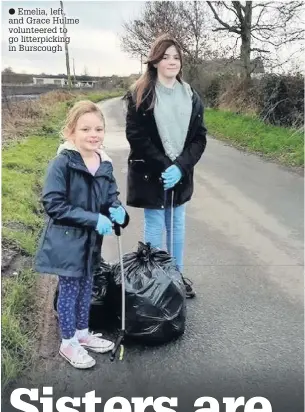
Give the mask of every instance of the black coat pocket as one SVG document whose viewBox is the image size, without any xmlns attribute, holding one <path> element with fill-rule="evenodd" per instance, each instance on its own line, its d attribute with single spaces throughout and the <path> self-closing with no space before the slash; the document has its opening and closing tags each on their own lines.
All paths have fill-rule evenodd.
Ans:
<svg viewBox="0 0 305 412">
<path fill-rule="evenodd" d="M 138 206 L 153 206 L 162 205 L 163 197 L 163 190 L 162 185 L 161 176 L 157 176 L 151 169 L 151 167 L 145 160 L 141 159 L 135 160 L 129 160 L 128 167 L 127 197 L 128 204 Z"/>
</svg>

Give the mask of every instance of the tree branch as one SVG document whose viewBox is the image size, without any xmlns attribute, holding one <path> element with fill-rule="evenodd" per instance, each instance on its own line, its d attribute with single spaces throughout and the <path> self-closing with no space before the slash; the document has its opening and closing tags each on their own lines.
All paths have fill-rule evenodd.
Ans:
<svg viewBox="0 0 305 412">
<path fill-rule="evenodd" d="M 228 6 L 227 5 L 224 1 L 223 3 L 224 7 L 228 10 L 232 11 L 235 15 L 237 18 L 238 16 L 238 15 L 235 9 Z"/>
<path fill-rule="evenodd" d="M 266 7 L 264 6 L 262 6 L 262 8 L 256 22 L 252 27 L 255 27 L 257 24 L 258 26 L 258 24 L 261 19 L 263 14 L 266 10 Z M 254 8 L 253 6 L 252 11 Z"/>
<path fill-rule="evenodd" d="M 265 3 L 254 3 L 253 7 L 252 5 L 252 10 L 257 8 L 260 7 L 267 7 L 274 2 L 267 2 Z"/>
<path fill-rule="evenodd" d="M 216 20 L 225 28 L 231 32 L 234 32 L 238 34 L 241 34 L 241 30 L 236 30 L 235 26 L 234 28 L 228 24 L 221 20 L 217 13 L 212 4 L 212 2 L 208 1 L 207 2 L 207 3 L 211 9 Z"/>
<path fill-rule="evenodd" d="M 240 2 L 240 6 L 241 8 L 245 13 L 246 9 L 245 6 L 243 6 Z"/>
<path fill-rule="evenodd" d="M 222 31 L 228 31 L 233 33 L 240 34 L 239 28 L 236 26 L 231 26 L 229 29 L 225 27 L 221 27 L 213 29 L 212 30 L 213 32 Z"/>
<path fill-rule="evenodd" d="M 238 18 L 241 24 L 242 26 L 244 22 L 244 16 L 242 15 L 241 6 L 240 2 L 238 1 L 232 1 L 233 6 L 236 10 Z"/>
<path fill-rule="evenodd" d="M 263 53 L 270 53 L 270 51 L 261 49 L 259 48 L 251 48 L 250 51 L 255 51 Z"/>
</svg>

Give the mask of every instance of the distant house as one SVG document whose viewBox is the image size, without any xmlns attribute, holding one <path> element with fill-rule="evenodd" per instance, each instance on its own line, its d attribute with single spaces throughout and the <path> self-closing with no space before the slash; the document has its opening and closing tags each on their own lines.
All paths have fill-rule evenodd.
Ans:
<svg viewBox="0 0 305 412">
<path fill-rule="evenodd" d="M 141 74 L 132 74 L 129 76 L 119 76 L 115 75 L 109 76 L 100 76 L 78 75 L 71 75 L 72 86 L 78 88 L 96 88 L 108 90 L 115 88 L 125 88 L 130 86 Z M 44 85 L 49 88 L 52 88 L 52 84 L 55 88 L 60 87 L 66 87 L 68 84 L 67 74 L 63 74 L 53 75 L 44 73 L 40 75 L 33 75 L 33 85 Z"/>
<path fill-rule="evenodd" d="M 33 77 L 33 84 L 38 85 L 54 85 L 63 87 L 68 85 L 68 81 L 67 76 L 53 75 L 48 75 L 44 76 L 41 75 Z M 74 81 L 74 76 L 71 76 L 71 81 L 73 86 L 81 88 L 82 87 L 94 87 L 94 85 L 98 83 L 98 82 L 99 81 L 88 78 L 90 76 L 76 76 Z"/>
<path fill-rule="evenodd" d="M 42 77 L 33 77 L 33 84 L 38 85 L 55 85 L 64 86 L 66 80 L 63 78 Z"/>
<path fill-rule="evenodd" d="M 240 76 L 243 70 L 243 63 L 241 59 L 214 59 L 212 60 L 206 60 L 202 62 L 201 66 L 203 70 L 209 73 L 216 73 L 220 74 L 229 73 L 234 73 Z M 263 61 L 259 58 L 251 60 L 251 70 L 252 76 L 258 78 L 262 76 L 265 72 Z"/>
</svg>

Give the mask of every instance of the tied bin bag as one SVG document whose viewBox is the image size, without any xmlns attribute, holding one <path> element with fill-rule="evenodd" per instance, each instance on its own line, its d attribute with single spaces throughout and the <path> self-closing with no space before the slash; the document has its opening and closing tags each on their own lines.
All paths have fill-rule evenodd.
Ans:
<svg viewBox="0 0 305 412">
<path fill-rule="evenodd" d="M 166 251 L 154 248 L 149 243 L 145 244 L 139 241 L 137 252 L 126 253 L 123 257 L 123 261 L 125 281 L 126 311 L 126 337 L 130 337 L 147 344 L 158 344 L 168 342 L 178 337 L 183 334 L 185 330 L 186 312 L 186 306 L 185 289 L 180 272 L 177 267 L 172 258 Z M 112 266 L 112 276 L 109 285 L 109 295 L 113 297 L 118 318 L 121 316 L 121 281 L 120 264 L 118 263 Z"/>
<path fill-rule="evenodd" d="M 137 251 L 124 254 L 123 259 L 125 286 L 125 320 L 126 324 L 125 337 L 134 339 L 145 344 L 160 344 L 168 342 L 182 335 L 185 331 L 186 309 L 185 289 L 180 272 L 171 256 L 165 251 L 153 247 L 148 243 L 139 242 Z M 103 260 L 100 267 L 94 274 L 92 296 L 89 319 L 89 328 L 96 331 L 101 330 L 113 331 L 118 326 L 121 319 L 121 278 L 120 263 L 111 265 Z M 54 297 L 54 309 L 57 310 L 58 290 L 58 285 Z"/>
</svg>

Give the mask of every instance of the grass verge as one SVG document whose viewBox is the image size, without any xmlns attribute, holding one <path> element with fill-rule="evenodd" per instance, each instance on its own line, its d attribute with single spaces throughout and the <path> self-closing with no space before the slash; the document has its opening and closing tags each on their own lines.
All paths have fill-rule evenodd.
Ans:
<svg viewBox="0 0 305 412">
<path fill-rule="evenodd" d="M 304 135 L 303 131 L 275 126 L 266 124 L 254 116 L 236 114 L 228 111 L 224 111 L 213 109 L 207 109 L 205 112 L 205 121 L 209 134 L 223 140 L 231 142 L 237 146 L 259 154 L 263 155 L 267 158 L 279 161 L 282 164 L 288 166 L 304 166 Z"/>
<path fill-rule="evenodd" d="M 14 131 L 15 135 L 13 139 L 7 139 L 2 155 L 2 244 L 18 249 L 19 253 L 31 257 L 35 254 L 38 239 L 43 223 L 43 211 L 39 201 L 45 172 L 49 160 L 54 156 L 60 140 L 58 133 L 68 108 L 76 101 L 82 99 L 89 99 L 95 102 L 122 95 L 122 91 L 115 92 L 80 94 L 65 94 L 64 97 L 57 92 L 48 94 L 41 98 L 36 106 L 41 116 L 37 122 L 32 118 L 27 118 L 27 128 L 22 130 L 22 135 L 18 135 L 18 128 L 13 124 L 14 119 L 3 119 L 6 124 L 14 125 Z M 31 365 L 32 355 L 35 336 L 35 323 L 31 319 L 36 281 L 35 273 L 29 268 L 22 268 L 18 273 L 2 276 L 2 352 L 1 356 L 2 366 L 2 385 L 5 390 L 9 383 L 16 379 L 23 370 Z"/>
</svg>

